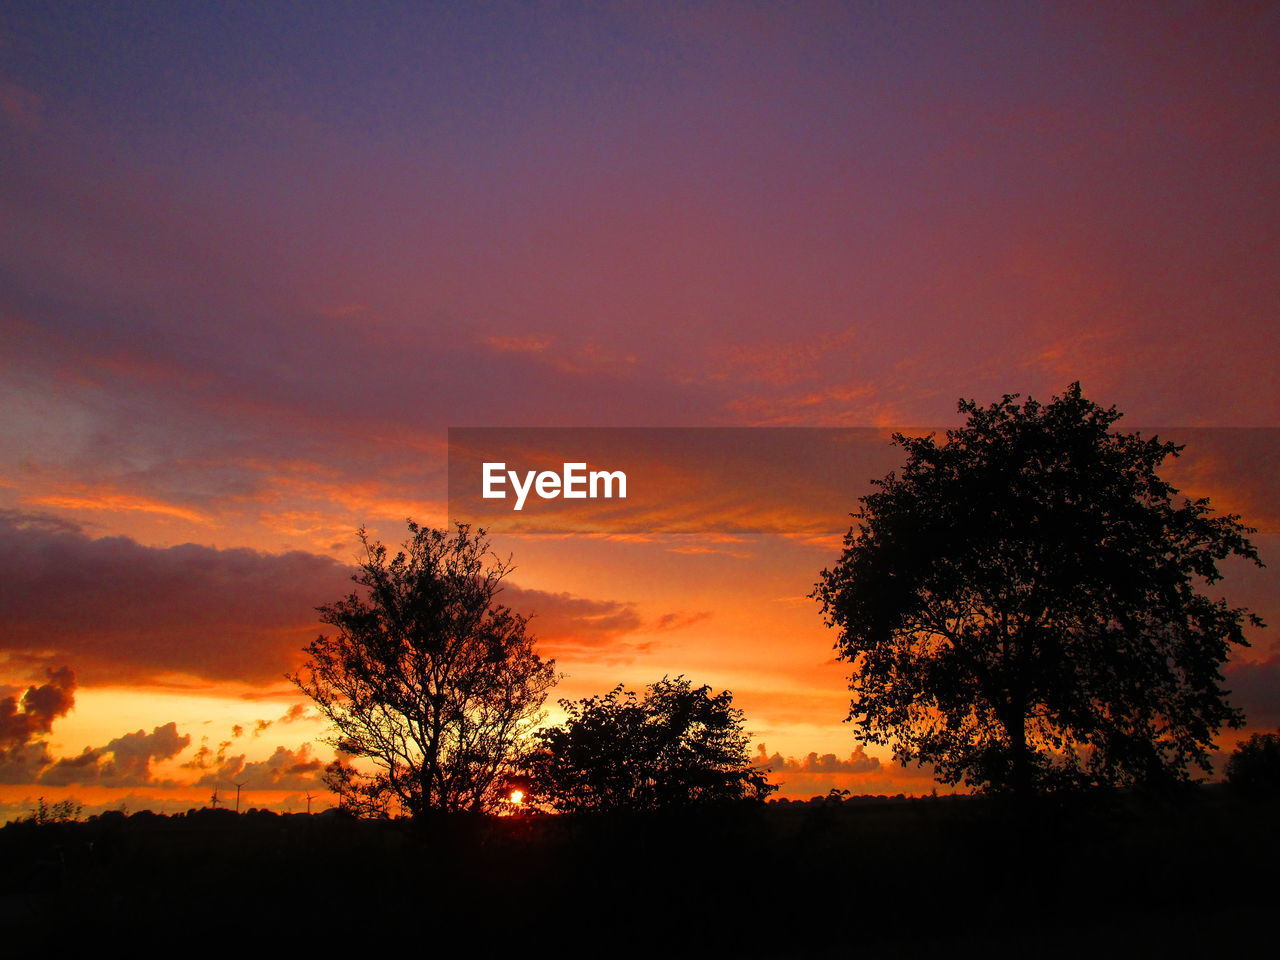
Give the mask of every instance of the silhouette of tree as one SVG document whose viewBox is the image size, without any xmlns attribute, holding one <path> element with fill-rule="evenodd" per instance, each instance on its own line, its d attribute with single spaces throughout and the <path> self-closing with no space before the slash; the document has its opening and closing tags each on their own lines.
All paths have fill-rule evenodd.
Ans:
<svg viewBox="0 0 1280 960">
<path fill-rule="evenodd" d="M 1110 431 L 1120 413 L 1085 400 L 1077 383 L 1047 405 L 1009 395 L 986 409 L 962 400 L 966 425 L 946 432 L 946 439 L 893 437 L 908 455 L 903 469 L 875 482 L 878 490 L 863 498 L 837 566 L 823 572 L 814 592 L 829 626 L 837 627 L 839 656 L 852 664 L 850 718 L 865 741 L 892 745 L 900 762 L 934 763 L 940 781 L 1021 794 L 1063 786 L 1184 780 L 1191 762 L 1207 770 L 1213 737 L 1221 726 L 1239 727 L 1243 717 L 1223 698 L 1220 669 L 1232 644 L 1245 645 L 1244 625 L 1262 622 L 1248 611 L 1205 596 L 1200 589 L 1220 579 L 1217 563 L 1232 554 L 1261 564 L 1236 515 L 1213 516 L 1207 499 L 1186 500 L 1155 471 L 1179 445 Z"/>
<path fill-rule="evenodd" d="M 1280 793 L 1280 733 L 1255 733 L 1238 745 L 1228 760 L 1225 771 L 1226 779 L 1231 787 L 1243 793 L 1264 795 Z"/>
<path fill-rule="evenodd" d="M 643 698 L 619 685 L 603 696 L 559 703 L 569 716 L 563 724 L 539 731 L 537 748 L 526 762 L 536 801 L 562 811 L 631 809 L 648 810 L 710 802 L 761 800 L 774 789 L 762 772 L 750 766 L 747 735 L 742 732 L 743 712 L 733 707 L 729 690 L 712 696 L 708 686 L 693 688 L 685 678 L 664 679 L 649 685 Z"/>
<path fill-rule="evenodd" d="M 496 785 L 517 760 L 555 678 L 554 661 L 540 659 L 526 630 L 527 619 L 494 601 L 511 566 L 490 554 L 484 532 L 459 523 L 452 533 L 421 527 L 409 521 L 410 538 L 394 556 L 359 530 L 366 557 L 352 579 L 365 589 L 319 609 L 322 621 L 336 628 L 335 636 L 320 636 L 307 647 L 308 661 L 291 677 L 336 727 L 339 759 L 327 769 L 326 780 L 348 812 L 378 816 L 481 809 L 496 800 Z"/>
</svg>

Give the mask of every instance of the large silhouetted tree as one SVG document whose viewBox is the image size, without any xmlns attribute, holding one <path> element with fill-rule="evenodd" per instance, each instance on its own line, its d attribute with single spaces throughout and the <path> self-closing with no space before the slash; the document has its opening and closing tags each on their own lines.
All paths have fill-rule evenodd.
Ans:
<svg viewBox="0 0 1280 960">
<path fill-rule="evenodd" d="M 1175 444 L 1110 429 L 1121 414 L 1086 400 L 1078 383 L 1046 405 L 1009 395 L 987 408 L 961 401 L 967 422 L 944 439 L 893 437 L 907 453 L 904 467 L 882 479 L 862 502 L 837 566 L 823 572 L 815 591 L 829 625 L 837 627 L 840 656 L 852 664 L 850 719 L 868 742 L 893 745 L 898 759 L 935 764 L 941 781 L 1022 794 L 1066 785 L 1140 783 L 1185 778 L 1192 763 L 1207 770 L 1213 738 L 1221 726 L 1239 726 L 1242 716 L 1224 699 L 1220 670 L 1233 644 L 1245 644 L 1244 627 L 1258 618 L 1204 592 L 1220 578 L 1218 563 L 1231 555 L 1259 561 L 1238 516 L 1213 514 L 1207 499 L 1187 500 L 1156 473 L 1164 460 L 1182 450 Z"/>
<path fill-rule="evenodd" d="M 336 726 L 340 760 L 329 767 L 328 780 L 348 808 L 364 814 L 421 816 L 430 811 L 480 810 L 496 799 L 497 784 L 518 758 L 554 679 L 554 662 L 540 659 L 526 630 L 526 618 L 494 601 L 510 565 L 490 555 L 484 533 L 461 523 L 451 532 L 422 528 L 409 521 L 410 538 L 393 557 L 381 543 L 371 543 L 363 529 L 358 533 L 366 555 L 352 579 L 363 589 L 320 609 L 322 621 L 336 628 L 334 636 L 321 636 L 307 647 L 308 661 L 292 679 Z"/>
<path fill-rule="evenodd" d="M 709 686 L 693 687 L 683 676 L 650 684 L 642 697 L 620 685 L 603 696 L 560 702 L 568 717 L 561 725 L 539 731 L 538 746 L 526 763 L 535 801 L 561 811 L 650 810 L 699 804 L 761 799 L 775 788 L 768 783 L 764 773 L 751 767 L 742 711 L 733 707 L 729 691 L 713 695 Z"/>
</svg>

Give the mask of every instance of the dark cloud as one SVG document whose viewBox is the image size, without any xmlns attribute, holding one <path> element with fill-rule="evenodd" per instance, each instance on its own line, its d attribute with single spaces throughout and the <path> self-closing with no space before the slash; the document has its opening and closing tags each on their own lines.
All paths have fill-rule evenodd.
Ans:
<svg viewBox="0 0 1280 960">
<path fill-rule="evenodd" d="M 709 611 L 698 611 L 696 612 L 676 612 L 663 614 L 652 623 L 651 628 L 654 632 L 662 632 L 681 629 L 710 618 L 714 615 Z"/>
<path fill-rule="evenodd" d="M 181 764 L 182 768 L 202 771 L 214 768 L 221 764 L 225 761 L 225 753 L 232 741 L 225 741 L 219 744 L 216 752 L 208 746 L 207 738 L 202 738 L 202 742 L 192 757 Z"/>
<path fill-rule="evenodd" d="M 80 533 L 82 529 L 80 525 L 61 517 L 43 512 L 28 512 L 9 509 L 1 509 L 0 514 L 0 523 L 10 523 L 27 530 L 40 530 L 52 533 Z"/>
<path fill-rule="evenodd" d="M 0 783 L 27 783 L 52 761 L 43 737 L 50 733 L 54 721 L 68 713 L 75 703 L 76 676 L 68 667 L 46 670 L 46 683 L 29 686 L 19 697 L 16 693 L 0 698 Z"/>
<path fill-rule="evenodd" d="M 531 617 L 530 630 L 539 640 L 554 643 L 570 642 L 576 645 L 606 644 L 641 629 L 643 621 L 634 605 L 623 601 L 590 599 L 565 593 L 555 593 L 522 588 L 513 584 L 505 584 L 498 600 L 517 612 Z"/>
<path fill-rule="evenodd" d="M 289 723 L 308 718 L 307 709 L 305 704 L 297 703 L 290 706 L 284 715 L 283 715 L 274 722 L 283 723 Z"/>
<path fill-rule="evenodd" d="M 788 774 L 866 773 L 881 770 L 881 763 L 878 758 L 867 755 L 861 745 L 857 746 L 847 759 L 840 759 L 834 754 L 820 755 L 812 751 L 804 759 L 784 758 L 779 752 L 769 756 L 763 743 L 758 749 L 756 766 L 767 767 L 775 774 L 783 775 Z"/>
<path fill-rule="evenodd" d="M 214 787 L 231 783 L 242 783 L 247 790 L 323 790 L 322 776 L 326 762 L 315 755 L 310 744 L 304 744 L 294 751 L 279 745 L 269 758 L 261 761 L 247 761 L 244 755 L 228 757 L 213 754 L 206 750 L 199 758 L 207 772 L 196 782 L 196 786 Z M 198 762 L 186 766 L 199 768 Z"/>
<path fill-rule="evenodd" d="M 765 745 L 760 744 L 754 759 L 754 766 L 769 770 L 770 780 L 779 785 L 779 796 L 795 799 L 826 795 L 832 789 L 847 790 L 854 795 L 886 795 L 927 793 L 935 787 L 934 770 L 931 765 L 913 765 L 904 767 L 896 763 L 882 763 L 878 758 L 868 755 L 859 744 L 847 758 L 812 752 L 802 758 L 785 757 L 778 753 L 769 754 Z"/>
<path fill-rule="evenodd" d="M 529 628 L 548 656 L 572 656 L 575 660 L 620 663 L 629 661 L 636 654 L 650 648 L 654 641 L 649 635 L 682 629 L 713 616 L 709 611 L 674 611 L 649 619 L 643 616 L 633 601 L 605 600 L 524 588 L 506 583 L 499 598 L 500 602 L 531 618 Z"/>
<path fill-rule="evenodd" d="M 332 559 L 298 551 L 281 554 L 184 544 L 167 548 L 146 547 L 127 537 L 92 538 L 70 524 L 10 512 L 0 517 L 0 578 L 8 587 L 0 597 L 0 649 L 15 651 L 50 650 L 75 659 L 85 677 L 94 683 L 147 680 L 167 674 L 186 674 L 212 679 L 260 683 L 279 679 L 292 666 L 296 653 L 318 629 L 313 607 L 341 595 L 349 589 L 348 570 Z"/>
<path fill-rule="evenodd" d="M 37 741 L 16 746 L 7 751 L 0 763 L 0 784 L 26 784 L 36 782 L 41 772 L 54 762 L 47 745 L 44 741 Z"/>
<path fill-rule="evenodd" d="M 300 650 L 322 627 L 313 608 L 351 591 L 350 569 L 329 558 L 300 551 L 273 555 L 243 548 L 225 549 L 189 544 L 165 548 L 147 547 L 128 537 L 92 538 L 78 527 L 52 517 L 8 511 L 0 515 L 0 579 L 9 587 L 0 598 L 0 649 L 23 655 L 47 651 L 74 658 L 88 682 L 148 682 L 176 674 L 257 684 L 280 680 L 295 664 Z M 589 648 L 624 644 L 627 635 L 647 629 L 671 630 L 698 619 L 700 615 L 670 614 L 648 626 L 632 603 L 540 591 L 507 584 L 499 601 L 534 617 L 530 630 L 547 644 Z M 274 721 L 261 720 L 254 731 L 260 734 Z M 300 711 L 280 719 L 299 719 Z"/>
<path fill-rule="evenodd" d="M 173 786 L 174 781 L 158 781 L 154 779 L 151 767 L 152 762 L 171 759 L 191 744 L 190 736 L 179 733 L 174 721 L 147 732 L 141 730 L 123 735 L 98 748 L 86 748 L 79 756 L 58 759 L 40 774 L 39 783 L 62 787 L 71 784 L 128 787 L 155 785 Z"/>
<path fill-rule="evenodd" d="M 1230 664 L 1224 672 L 1224 687 L 1230 692 L 1228 701 L 1245 712 L 1248 724 L 1252 727 L 1264 727 L 1272 729 L 1280 726 L 1280 656 L 1273 656 L 1261 662 L 1238 662 Z"/>
<path fill-rule="evenodd" d="M 50 732 L 54 720 L 68 713 L 74 704 L 76 684 L 75 675 L 68 667 L 47 670 L 47 683 L 27 687 L 20 700 L 13 694 L 0 701 L 0 751 L 29 742 L 35 737 Z"/>
</svg>

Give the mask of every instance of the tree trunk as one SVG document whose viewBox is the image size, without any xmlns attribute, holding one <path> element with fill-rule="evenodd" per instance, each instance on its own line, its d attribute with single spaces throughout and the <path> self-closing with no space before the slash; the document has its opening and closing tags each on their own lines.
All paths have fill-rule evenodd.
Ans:
<svg viewBox="0 0 1280 960">
<path fill-rule="evenodd" d="M 1026 720 L 1025 713 L 1020 707 L 1011 705 L 1009 709 L 1009 718 L 1005 726 L 1010 739 L 1012 757 L 1010 786 L 1014 797 L 1020 802 L 1024 802 L 1032 796 L 1034 791 L 1030 753 L 1026 738 Z"/>
</svg>

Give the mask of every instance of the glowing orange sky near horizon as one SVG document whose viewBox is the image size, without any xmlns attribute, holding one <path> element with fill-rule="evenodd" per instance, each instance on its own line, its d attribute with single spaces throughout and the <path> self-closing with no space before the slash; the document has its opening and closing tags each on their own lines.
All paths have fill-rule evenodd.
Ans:
<svg viewBox="0 0 1280 960">
<path fill-rule="evenodd" d="M 830 754 L 843 763 L 854 747 L 851 731 L 840 723 L 847 711 L 846 666 L 833 661 L 832 634 L 822 626 L 815 603 L 806 596 L 821 569 L 838 555 L 839 540 L 753 535 L 705 535 L 602 537 L 496 536 L 495 551 L 515 556 L 516 564 L 506 599 L 535 617 L 531 625 L 545 653 L 556 657 L 565 677 L 554 696 L 573 697 L 599 694 L 621 680 L 637 686 L 663 675 L 681 674 L 735 692 L 735 703 L 746 711 L 753 742 L 765 753 L 799 759 L 793 771 L 777 770 L 787 796 L 805 796 L 837 786 L 878 793 L 925 792 L 935 785 L 919 772 L 894 769 L 882 748 L 869 751 L 885 764 L 879 770 L 803 769 L 806 754 Z M 192 738 L 188 750 L 153 769 L 155 779 L 189 780 L 207 773 L 182 769 L 200 744 L 228 743 L 227 753 L 261 761 L 284 743 L 291 749 L 324 736 L 324 726 L 317 721 L 231 738 L 235 724 L 252 731 L 257 723 L 282 714 L 299 697 L 279 672 L 274 682 L 216 682 L 196 675 L 138 676 L 132 684 L 81 688 L 75 711 L 55 723 L 49 743 L 55 756 L 70 756 L 128 731 L 171 721 Z M 76 789 L 17 784 L 0 789 L 0 800 L 15 804 L 38 794 L 77 795 Z M 265 525 L 251 546 L 269 556 L 284 549 L 279 532 Z M 295 803 L 300 791 L 258 790 L 278 804 Z M 1263 573 L 1245 592 L 1253 604 L 1274 578 Z M 373 536 L 396 540 L 398 523 L 384 523 L 372 529 Z M 112 791 L 96 786 L 82 788 L 86 797 L 109 797 Z M 172 798 L 189 801 L 197 794 L 174 786 Z M 1247 659 L 1265 660 L 1267 646 L 1244 652 Z M 308 635 L 305 625 L 296 632 L 295 652 Z M 625 598 L 602 606 L 591 606 L 592 598 Z M 176 514 L 148 511 L 170 522 L 185 519 Z M 338 553 L 354 561 L 354 541 Z M 111 533 L 100 513 L 96 533 Z M 1271 545 L 1280 539 L 1268 531 L 1260 542 Z M 159 798 L 165 791 L 151 787 L 142 794 Z M 300 605 L 295 612 L 305 621 L 308 612 Z"/>
</svg>

